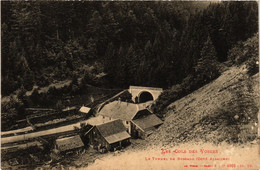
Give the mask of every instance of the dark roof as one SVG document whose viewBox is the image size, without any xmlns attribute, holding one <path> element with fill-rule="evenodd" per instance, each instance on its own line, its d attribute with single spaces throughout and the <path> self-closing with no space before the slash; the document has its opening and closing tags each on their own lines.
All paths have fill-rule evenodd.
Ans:
<svg viewBox="0 0 260 170">
<path fill-rule="evenodd" d="M 113 118 L 115 119 L 128 120 L 128 121 L 132 120 L 138 111 L 141 110 L 146 109 L 145 106 L 145 105 L 140 104 L 136 104 L 124 102 L 118 101 L 114 101 L 104 106 L 100 112 L 97 114 L 100 115 Z"/>
<path fill-rule="evenodd" d="M 131 136 L 125 131 L 112 135 L 105 137 L 106 141 L 110 144 L 120 141 L 127 139 L 129 139 Z"/>
<path fill-rule="evenodd" d="M 59 150 L 61 151 L 65 151 L 69 150 L 83 147 L 84 145 L 79 135 L 75 135 L 77 136 L 66 137 L 66 138 L 57 139 L 56 142 L 57 145 Z"/>
<path fill-rule="evenodd" d="M 145 116 L 152 114 L 148 109 L 146 109 L 138 111 L 134 118 L 132 119 L 138 119 Z"/>
<path fill-rule="evenodd" d="M 99 125 L 96 126 L 99 131 L 101 134 L 106 140 L 109 144 L 124 140 L 130 138 L 130 136 L 126 131 L 126 129 L 121 120 L 116 120 L 112 121 Z"/>
<path fill-rule="evenodd" d="M 156 115 L 152 114 L 138 119 L 132 120 L 132 122 L 144 131 L 148 131 L 152 129 L 154 128 L 152 127 L 159 125 L 163 123 Z"/>
<path fill-rule="evenodd" d="M 126 131 L 126 129 L 122 122 L 122 121 L 117 119 L 117 120 L 112 121 L 102 124 L 96 126 L 101 134 L 102 134 L 103 137 L 109 136 L 123 131 Z"/>
</svg>

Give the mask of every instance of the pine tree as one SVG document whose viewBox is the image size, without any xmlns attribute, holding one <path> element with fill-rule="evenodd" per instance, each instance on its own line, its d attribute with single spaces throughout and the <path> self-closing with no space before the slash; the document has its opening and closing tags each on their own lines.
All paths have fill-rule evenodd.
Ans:
<svg viewBox="0 0 260 170">
<path fill-rule="evenodd" d="M 195 71 L 198 77 L 204 81 L 205 82 L 207 82 L 215 78 L 219 75 L 218 68 L 218 63 L 217 61 L 215 48 L 210 38 L 209 35 L 200 53 L 201 57 L 198 61 L 196 66 L 195 67 Z"/>
<path fill-rule="evenodd" d="M 93 59 L 97 58 L 97 44 L 94 38 L 93 39 L 92 37 L 88 39 L 86 50 L 87 55 L 88 59 Z"/>
</svg>

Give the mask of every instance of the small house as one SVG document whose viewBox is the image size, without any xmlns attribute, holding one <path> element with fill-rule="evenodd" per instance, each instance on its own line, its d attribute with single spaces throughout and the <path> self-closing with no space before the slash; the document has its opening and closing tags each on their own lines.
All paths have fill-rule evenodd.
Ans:
<svg viewBox="0 0 260 170">
<path fill-rule="evenodd" d="M 83 106 L 82 106 L 79 111 L 79 113 L 82 113 L 83 114 L 87 117 L 89 117 L 91 113 L 90 112 L 91 108 Z"/>
<path fill-rule="evenodd" d="M 131 122 L 131 136 L 137 138 L 145 139 L 148 136 L 157 128 L 163 123 L 157 116 L 153 114 L 149 114 L 133 120 Z"/>
<path fill-rule="evenodd" d="M 73 152 L 77 152 L 85 147 L 84 146 L 84 145 L 79 135 L 75 135 L 75 136 L 61 138 L 56 140 L 55 142 L 54 151 L 57 153 L 65 154 Z"/>
<path fill-rule="evenodd" d="M 128 145 L 129 143 L 130 145 L 130 138 L 131 136 L 126 132 L 126 128 L 125 127 L 120 120 L 114 120 L 109 122 L 94 126 L 87 132 L 85 133 L 85 137 L 88 138 L 89 143 L 91 147 L 98 150 L 103 152 L 108 151 L 112 151 Z"/>
</svg>

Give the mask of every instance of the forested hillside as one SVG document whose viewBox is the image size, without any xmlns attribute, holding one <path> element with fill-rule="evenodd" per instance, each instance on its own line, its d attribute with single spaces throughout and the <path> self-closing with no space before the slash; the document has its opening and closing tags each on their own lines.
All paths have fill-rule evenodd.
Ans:
<svg viewBox="0 0 260 170">
<path fill-rule="evenodd" d="M 123 88 L 133 85 L 156 86 L 166 88 L 181 82 L 186 77 L 190 75 L 206 75 L 201 79 L 208 81 L 215 78 L 219 75 L 216 65 L 227 60 L 236 50 L 230 51 L 235 45 L 250 38 L 258 31 L 258 13 L 257 2 L 223 2 L 219 3 L 201 2 L 1 2 L 2 12 L 1 24 L 2 48 L 2 83 L 2 96 L 9 95 L 21 87 L 31 91 L 33 85 L 46 86 L 56 81 L 66 80 L 84 77 L 85 83 L 100 86 Z"/>
<path fill-rule="evenodd" d="M 97 160 L 107 164 L 100 166 L 110 169 L 104 155 L 117 155 L 121 153 L 138 153 L 137 160 L 122 161 L 125 167 L 130 162 L 132 169 L 138 169 L 140 162 L 145 162 L 154 168 L 146 158 L 154 155 L 146 151 L 156 146 L 159 160 L 165 156 L 160 150 L 166 146 L 173 147 L 190 142 L 241 144 L 238 151 L 227 145 L 228 152 L 234 156 L 239 154 L 244 163 L 236 164 L 254 168 L 252 154 L 245 157 L 242 153 L 252 153 L 243 147 L 252 142 L 256 145 L 259 108 L 259 43 L 258 20 L 258 1 L 250 1 L 124 1 L 1 1 L 1 132 L 1 137 L 5 139 L 5 154 L 2 163 L 5 168 L 33 168 L 37 166 L 49 169 L 57 165 L 59 169 L 71 167 L 84 168 Z M 148 99 L 154 99 L 148 109 L 164 122 L 158 128 L 147 122 L 149 115 L 143 115 L 141 110 L 137 120 L 147 128 L 143 128 L 132 121 L 123 122 L 132 132 L 136 131 L 137 136 L 146 136 L 144 140 L 131 139 L 131 145 L 121 148 L 126 140 L 113 134 L 111 140 L 115 138 L 118 142 L 110 142 L 103 147 L 104 134 L 93 135 L 88 122 L 100 119 L 104 122 L 107 118 L 97 117 L 100 110 L 107 104 L 115 100 L 133 103 L 134 94 L 127 90 L 130 86 L 143 86 L 164 88 L 160 95 Z M 81 136 L 85 146 L 79 152 L 66 146 L 74 143 L 70 141 L 65 145 L 59 146 L 55 139 L 76 134 Z M 103 152 L 108 145 L 112 148 L 118 144 L 117 151 L 106 154 L 101 154 L 88 147 L 92 137 L 94 141 L 102 143 L 96 147 Z M 203 163 L 200 159 L 209 158 L 207 154 L 198 157 L 191 153 L 206 168 L 212 168 L 218 160 Z M 172 167 L 173 161 L 159 161 L 167 168 L 179 169 L 177 159 Z M 71 150 L 67 156 L 57 158 L 53 153 L 61 154 L 63 146 Z M 183 157 L 183 164 L 192 166 L 193 162 L 187 164 L 188 156 L 177 153 L 169 157 Z M 233 167 L 235 160 L 221 162 L 221 167 Z M 192 146 L 184 145 L 188 149 L 203 149 L 193 143 Z M 140 157 L 141 148 L 145 151 L 145 159 Z M 212 157 L 224 158 L 226 154 L 214 155 Z M 38 147 L 28 147 L 36 143 L 43 145 Z M 243 159 L 248 157 L 252 160 L 247 162 Z M 137 97 L 139 102 L 143 91 Z M 210 148 L 220 148 L 218 145 Z M 133 161 L 137 167 L 133 167 Z"/>
</svg>

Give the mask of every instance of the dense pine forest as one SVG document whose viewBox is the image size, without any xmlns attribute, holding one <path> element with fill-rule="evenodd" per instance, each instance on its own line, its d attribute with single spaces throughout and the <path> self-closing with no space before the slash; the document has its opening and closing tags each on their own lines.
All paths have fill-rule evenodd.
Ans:
<svg viewBox="0 0 260 170">
<path fill-rule="evenodd" d="M 217 76 L 216 63 L 226 61 L 232 48 L 241 44 L 256 33 L 258 28 L 258 13 L 257 2 L 223 2 L 219 3 L 205 2 L 2 2 L 1 30 L 2 42 L 2 96 L 9 95 L 19 88 L 32 89 L 33 85 L 42 86 L 58 81 L 84 77 L 85 82 L 92 85 L 119 88 L 125 88 L 131 85 L 154 86 L 168 88 L 176 84 L 181 83 L 183 79 L 192 74 L 202 75 L 207 73 L 203 79 L 211 79 Z M 233 53 L 238 52 L 233 49 Z"/>
</svg>

